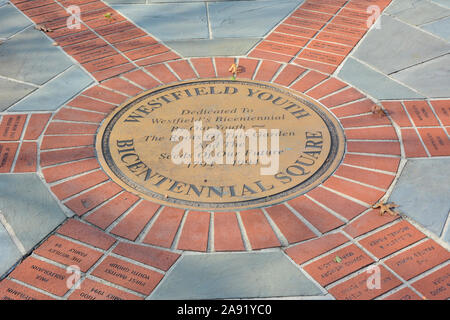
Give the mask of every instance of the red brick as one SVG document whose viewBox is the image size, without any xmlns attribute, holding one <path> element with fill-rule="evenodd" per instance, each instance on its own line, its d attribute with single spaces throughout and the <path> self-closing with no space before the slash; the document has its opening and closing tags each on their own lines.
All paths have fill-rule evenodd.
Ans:
<svg viewBox="0 0 450 320">
<path fill-rule="evenodd" d="M 418 130 L 421 137 L 423 141 L 431 156 L 450 156 L 450 140 L 447 135 L 445 131 L 441 128 L 419 128 Z"/>
<path fill-rule="evenodd" d="M 385 297 L 383 300 L 421 300 L 421 297 L 417 295 L 414 291 L 407 287 L 404 288 L 396 292 Z"/>
<path fill-rule="evenodd" d="M 385 174 L 358 168 L 347 166 L 342 164 L 335 173 L 335 175 L 357 181 L 366 184 L 380 188 L 384 189 L 388 189 L 390 185 L 395 177 L 394 175 Z"/>
<path fill-rule="evenodd" d="M 386 109 L 389 115 L 393 120 L 395 123 L 401 127 L 411 127 L 412 125 L 407 114 L 402 105 L 401 102 L 393 101 L 385 101 L 387 102 L 382 102 L 383 107 Z"/>
<path fill-rule="evenodd" d="M 371 115 L 363 115 L 346 118 L 341 118 L 340 121 L 342 125 L 344 128 L 361 127 L 379 126 L 384 125 L 390 125 L 390 122 L 388 118 L 383 116 L 383 117 L 373 114 L 369 114 Z M 341 109 L 342 111 L 342 108 L 334 108 L 330 111 L 334 113 L 336 109 L 337 110 Z"/>
<path fill-rule="evenodd" d="M 28 257 L 18 266 L 14 270 L 9 277 L 16 279 L 40 289 L 62 297 L 69 289 L 67 286 L 67 279 L 70 275 L 66 273 L 65 269 L 55 266 L 32 257 Z"/>
<path fill-rule="evenodd" d="M 273 77 L 280 67 L 281 65 L 280 63 L 271 61 L 263 60 L 265 61 L 262 61 L 260 66 L 254 78 L 255 80 L 264 81 L 271 81 Z"/>
<path fill-rule="evenodd" d="M 300 92 L 305 92 L 314 86 L 326 79 L 328 76 L 322 74 L 315 71 L 310 71 L 307 73 L 300 79 L 291 86 L 291 89 L 293 89 Z"/>
<path fill-rule="evenodd" d="M 427 240 L 385 261 L 384 263 L 405 280 L 409 280 L 418 275 L 448 260 L 450 257 L 449 251 L 440 246 L 439 246 L 434 240 Z"/>
<path fill-rule="evenodd" d="M 112 104 L 103 102 L 84 96 L 79 96 L 66 104 L 69 106 L 86 110 L 95 111 L 105 113 L 109 113 L 117 106 Z"/>
<path fill-rule="evenodd" d="M 420 292 L 429 300 L 448 300 L 450 297 L 450 265 L 446 265 L 423 278 L 413 283 L 412 282 L 412 286 Z"/>
<path fill-rule="evenodd" d="M 43 169 L 42 171 L 46 181 L 50 183 L 72 176 L 99 168 L 99 162 L 95 159 L 87 159 L 71 163 Z"/>
<path fill-rule="evenodd" d="M 86 279 L 80 284 L 80 288 L 75 290 L 69 297 L 68 300 L 131 300 L 144 300 L 141 297 L 118 289 L 101 283 L 90 279 Z"/>
<path fill-rule="evenodd" d="M 94 148 L 90 147 L 85 147 L 83 148 L 70 149 L 60 150 L 54 151 L 42 152 L 40 156 L 40 163 L 41 167 L 44 167 L 52 165 L 59 164 L 67 162 L 91 158 L 95 157 L 95 152 Z"/>
<path fill-rule="evenodd" d="M 73 56 L 84 52 L 89 52 L 98 48 L 108 46 L 108 44 L 103 40 L 99 38 L 94 38 L 94 39 L 78 43 L 78 44 L 73 45 L 64 47 L 64 51 L 68 54 Z"/>
<path fill-rule="evenodd" d="M 288 86 L 306 71 L 306 69 L 293 65 L 286 65 L 285 67 L 277 77 L 274 81 L 275 83 L 280 84 L 286 86 Z"/>
<path fill-rule="evenodd" d="M 102 100 L 106 102 L 111 103 L 115 105 L 118 105 L 122 103 L 126 100 L 128 99 L 128 97 L 124 95 L 116 93 L 112 91 L 99 86 L 95 86 L 88 89 L 83 92 L 83 95 L 94 98 Z"/>
<path fill-rule="evenodd" d="M 275 42 L 263 40 L 259 45 L 257 45 L 255 49 L 258 50 L 272 52 L 289 56 L 294 56 L 300 51 L 301 47 L 296 46 L 292 46 Z"/>
<path fill-rule="evenodd" d="M 268 207 L 266 210 L 268 214 L 280 230 L 287 240 L 289 244 L 295 243 L 316 237 L 316 235 L 297 217 L 284 205 L 282 204 L 276 206 Z"/>
<path fill-rule="evenodd" d="M 0 124 L 0 141 L 15 141 L 20 140 L 22 133 L 27 117 L 28 116 L 23 114 L 21 115 L 4 115 Z"/>
<path fill-rule="evenodd" d="M 325 32 L 321 31 L 315 38 L 315 39 L 320 40 L 338 43 L 350 46 L 352 47 L 356 45 L 359 40 L 358 38 L 348 37 L 348 36 L 332 33 Z"/>
<path fill-rule="evenodd" d="M 76 59 L 79 63 L 83 64 L 96 60 L 112 56 L 118 53 L 111 47 L 109 46 L 104 46 L 95 49 L 77 54 L 72 55 L 74 59 Z"/>
<path fill-rule="evenodd" d="M 169 248 L 171 247 L 176 234 L 184 214 L 184 210 L 176 208 L 169 207 L 165 207 L 160 213 L 160 214 L 143 241 L 145 243 L 159 246 Z"/>
<path fill-rule="evenodd" d="M 385 127 L 379 127 L 357 128 L 353 128 L 345 130 L 345 133 L 348 140 L 397 140 L 397 135 L 395 129 L 391 126 L 387 126 Z"/>
<path fill-rule="evenodd" d="M 119 32 L 111 34 L 105 35 L 104 38 L 109 42 L 113 44 L 120 42 L 126 41 L 143 36 L 148 35 L 144 31 L 138 28 L 128 28 L 130 29 L 122 30 Z"/>
<path fill-rule="evenodd" d="M 243 211 L 240 214 L 243 223 L 251 246 L 253 250 L 255 250 L 273 247 L 278 247 L 281 245 L 278 239 L 272 229 L 269 223 L 266 219 L 262 211 L 258 209 L 251 210 Z"/>
<path fill-rule="evenodd" d="M 405 154 L 407 158 L 420 157 L 427 157 L 427 154 L 425 149 L 416 131 L 416 129 L 412 128 L 406 128 L 408 129 L 403 129 L 401 130 L 403 145 L 405 150 Z"/>
<path fill-rule="evenodd" d="M 261 50 L 254 49 L 247 55 L 250 57 L 264 59 L 277 61 L 282 62 L 288 62 L 292 60 L 292 56 L 289 56 Z"/>
<path fill-rule="evenodd" d="M 426 236 L 406 221 L 403 220 L 393 225 L 359 241 L 362 246 L 364 247 L 379 259 L 383 258 L 391 254 L 424 238 Z"/>
<path fill-rule="evenodd" d="M 35 290 L 29 288 L 7 279 L 4 279 L 0 284 L 0 300 L 54 300 L 53 298 L 47 295 L 41 293 Z"/>
<path fill-rule="evenodd" d="M 292 16 L 288 18 L 283 22 L 285 24 L 312 29 L 314 30 L 318 30 L 322 28 L 326 22 L 322 21 L 313 20 L 301 19 L 300 18 L 293 16 Z"/>
<path fill-rule="evenodd" d="M 163 277 L 163 274 L 149 269 L 138 266 L 117 258 L 109 256 L 92 272 L 92 275 L 119 285 L 134 291 L 147 295 L 151 293 Z"/>
<path fill-rule="evenodd" d="M 309 29 L 285 24 L 281 24 L 273 31 L 275 32 L 284 33 L 282 34 L 287 34 L 304 37 L 308 39 L 312 38 L 317 32 L 316 30 Z"/>
<path fill-rule="evenodd" d="M 163 64 L 157 64 L 144 68 L 148 71 L 156 78 L 160 81 L 165 84 L 178 81 L 178 78 Z"/>
<path fill-rule="evenodd" d="M 70 16 L 65 10 L 61 9 L 59 10 L 48 13 L 32 17 L 28 17 L 36 24 L 44 24 L 48 22 L 65 18 L 66 19 Z"/>
<path fill-rule="evenodd" d="M 25 132 L 24 139 L 25 140 L 35 140 L 39 138 L 48 122 L 52 114 L 48 113 L 46 114 L 33 114 L 31 115 Z"/>
<path fill-rule="evenodd" d="M 31 172 L 36 172 L 37 162 L 37 142 L 23 142 L 20 148 L 19 154 L 14 168 L 14 172 L 18 173 Z"/>
<path fill-rule="evenodd" d="M 171 266 L 175 263 L 180 256 L 179 254 L 165 250 L 140 245 L 136 244 L 120 242 L 112 252 L 116 254 L 142 263 L 159 269 L 164 271 L 168 271 Z"/>
<path fill-rule="evenodd" d="M 115 55 L 111 56 L 93 61 L 89 62 L 83 64 L 83 67 L 88 71 L 92 73 L 98 71 L 111 68 L 120 65 L 124 64 L 128 62 L 129 61 L 122 56 L 118 54 Z"/>
<path fill-rule="evenodd" d="M 117 76 L 121 74 L 135 69 L 134 65 L 130 64 L 131 63 L 127 63 L 122 65 L 114 67 L 111 67 L 105 70 L 99 71 L 92 74 L 95 79 L 100 82 L 107 79 Z"/>
<path fill-rule="evenodd" d="M 206 212 L 200 212 L 190 211 L 187 215 L 181 234 L 177 247 L 179 250 L 183 250 L 196 251 L 206 252 L 208 243 L 209 228 L 210 222 L 210 213 Z"/>
<path fill-rule="evenodd" d="M 237 218 L 235 212 L 215 212 L 214 215 L 214 247 L 215 251 L 241 251 L 245 250 Z"/>
<path fill-rule="evenodd" d="M 169 49 L 165 46 L 159 43 L 152 45 L 148 46 L 133 50 L 134 51 L 128 51 L 124 54 L 130 59 L 133 60 L 137 60 L 148 57 L 157 55 L 169 51 Z"/>
<path fill-rule="evenodd" d="M 322 103 L 328 107 L 334 107 L 350 102 L 363 98 L 365 96 L 355 89 L 351 88 L 349 88 L 344 90 L 325 98 L 320 100 L 321 102 Z"/>
<path fill-rule="evenodd" d="M 419 127 L 426 126 L 438 126 L 440 125 L 437 119 L 434 115 L 430 107 L 426 101 L 405 101 L 404 104 L 407 111 L 411 117 L 415 125 Z"/>
<path fill-rule="evenodd" d="M 397 172 L 398 167 L 400 160 L 399 158 L 395 158 L 379 156 L 360 155 L 356 154 L 351 154 L 347 153 L 344 160 L 344 163 L 352 165 L 358 166 L 375 169 L 392 172 Z"/>
<path fill-rule="evenodd" d="M 347 195 L 353 198 L 355 198 L 368 204 L 373 204 L 383 196 L 386 193 L 369 187 L 364 186 L 360 184 L 338 178 L 333 176 L 327 180 L 324 184 L 324 186 L 332 189 L 339 192 Z"/>
<path fill-rule="evenodd" d="M 368 29 L 367 24 L 367 20 L 362 20 L 354 19 L 338 14 L 340 15 L 335 16 L 332 22 L 337 24 L 344 25 L 357 28 L 366 30 Z"/>
<path fill-rule="evenodd" d="M 333 108 L 332 111 L 337 117 L 341 118 L 343 117 L 369 113 L 375 105 L 371 100 L 367 99 L 364 100 L 355 102 L 348 104 L 344 106 Z M 373 116 L 368 117 L 364 116 L 363 119 L 369 118 L 371 120 L 375 117 L 371 117 Z M 384 122 L 388 123 L 388 121 Z M 361 118 L 356 118 L 359 119 Z"/>
<path fill-rule="evenodd" d="M 335 286 L 328 290 L 337 300 L 370 300 L 375 298 L 402 284 L 402 282 L 383 266 L 377 266 L 380 271 L 379 279 L 380 281 L 380 288 L 372 288 L 368 285 L 375 285 L 371 279 L 374 275 L 375 269 L 370 269 Z"/>
<path fill-rule="evenodd" d="M 192 68 L 188 62 L 189 61 L 183 60 L 175 60 L 177 61 L 168 62 L 168 64 L 172 70 L 176 73 L 181 80 L 194 79 L 198 78 L 197 77 L 197 76 Z"/>
<path fill-rule="evenodd" d="M 343 230 L 348 234 L 354 238 L 378 228 L 399 218 L 399 215 L 393 216 L 386 214 L 381 216 L 379 210 L 370 210 L 370 211 L 361 216 L 354 220 L 346 226 Z"/>
<path fill-rule="evenodd" d="M 387 142 L 369 141 L 349 141 L 347 144 L 347 151 L 349 152 L 364 153 L 379 154 L 396 155 L 400 155 L 400 146 L 398 142 L 393 142 L 385 141 Z"/>
<path fill-rule="evenodd" d="M 76 44 L 82 42 L 94 39 L 98 38 L 97 37 L 94 33 L 88 30 L 75 34 L 73 34 L 58 38 L 57 43 L 62 47 Z"/>
<path fill-rule="evenodd" d="M 309 264 L 302 268 L 307 272 L 318 282 L 323 286 L 325 286 L 338 280 L 372 263 L 374 261 L 353 243 L 339 250 Z M 340 258 L 342 262 L 336 262 L 336 257 Z"/>
<path fill-rule="evenodd" d="M 115 90 L 128 95 L 131 96 L 137 95 L 143 91 L 142 89 L 134 85 L 129 82 L 119 78 L 115 78 L 103 82 L 102 85 L 114 90 Z"/>
<path fill-rule="evenodd" d="M 99 260 L 103 253 L 85 246 L 67 240 L 58 236 L 52 235 L 41 245 L 34 251 L 35 254 L 68 266 L 75 265 L 79 267 L 82 272 L 86 272 Z"/>
<path fill-rule="evenodd" d="M 130 240 L 134 241 L 157 211 L 160 206 L 156 204 L 145 200 L 141 202 L 126 215 L 110 232 L 114 234 Z"/>
<path fill-rule="evenodd" d="M 229 77 L 232 75 L 230 71 L 229 70 L 231 66 L 231 65 L 235 63 L 235 59 L 233 58 L 215 58 L 215 63 L 217 76 L 220 77 Z"/>
<path fill-rule="evenodd" d="M 302 4 L 301 9 L 303 9 L 321 12 L 333 14 L 335 14 L 340 8 L 335 6 L 331 6 L 318 2 L 309 1 Z"/>
<path fill-rule="evenodd" d="M 337 69 L 337 65 L 332 65 L 319 62 L 310 60 L 297 58 L 294 62 L 296 64 L 305 67 L 309 69 L 313 69 L 327 74 L 330 75 Z"/>
<path fill-rule="evenodd" d="M 302 264 L 310 260 L 347 242 L 349 240 L 341 233 L 336 233 L 332 234 L 329 234 L 316 239 L 299 244 L 293 246 L 285 249 L 286 254 L 294 260 L 298 264 Z"/>
<path fill-rule="evenodd" d="M 104 119 L 105 115 L 97 113 L 69 108 L 64 107 L 59 110 L 56 114 L 54 118 L 56 120 L 74 121 L 81 122 L 90 122 L 99 123 Z"/>
<path fill-rule="evenodd" d="M 85 220 L 103 229 L 105 229 L 140 199 L 136 196 L 127 192 L 123 192 L 118 196 L 111 200 L 109 202 L 92 212 Z"/>
<path fill-rule="evenodd" d="M 102 170 L 98 170 L 91 173 L 86 174 L 82 176 L 61 183 L 51 187 L 51 189 L 56 196 L 61 200 L 62 200 L 74 195 L 105 181 L 108 180 L 108 176 L 105 175 Z"/>
<path fill-rule="evenodd" d="M 364 35 L 366 31 L 361 29 L 348 27 L 349 26 L 345 26 L 333 23 L 329 23 L 323 30 L 325 32 L 335 33 L 337 34 L 344 35 L 349 37 L 360 38 Z"/>
<path fill-rule="evenodd" d="M 163 53 L 136 61 L 134 62 L 139 66 L 147 66 L 173 60 L 180 59 L 180 56 L 171 51 Z"/>
<path fill-rule="evenodd" d="M 439 100 L 437 101 L 430 101 L 430 102 L 434 109 L 439 119 L 445 127 L 446 126 L 450 126 L 450 100 Z"/>
<path fill-rule="evenodd" d="M 23 11 L 38 7 L 43 6 L 44 6 L 55 3 L 54 2 L 54 0 L 43 0 L 27 1 L 23 0 L 25 1 L 10 1 L 15 4 L 16 7 Z"/>
<path fill-rule="evenodd" d="M 89 191 L 70 200 L 65 203 L 65 205 L 78 215 L 80 216 L 91 210 L 100 204 L 108 200 L 120 192 L 122 188 L 114 182 L 110 181 Z"/>
<path fill-rule="evenodd" d="M 259 63 L 259 60 L 254 59 L 240 58 L 238 64 L 240 71 L 238 74 L 238 78 L 251 79 L 253 79 L 254 74 L 257 67 Z"/>
<path fill-rule="evenodd" d="M 56 232 L 71 238 L 101 249 L 107 250 L 115 243 L 115 239 L 111 236 L 101 231 L 94 227 L 75 219 L 68 219 Z"/>
<path fill-rule="evenodd" d="M 78 136 L 74 135 L 69 138 L 65 136 L 44 136 L 41 146 L 41 150 L 45 150 L 63 148 L 68 148 L 82 146 L 93 146 L 95 137 L 94 135 L 80 135 Z"/>
<path fill-rule="evenodd" d="M 309 192 L 308 191 L 308 196 L 319 202 L 329 208 L 343 217 L 347 219 L 351 219 L 358 215 L 368 208 L 357 203 L 340 196 L 332 192 L 320 187 L 318 187 Z"/>
<path fill-rule="evenodd" d="M 191 61 L 192 64 L 201 78 L 213 78 L 216 76 L 214 67 L 213 62 L 211 58 L 192 58 Z"/>
<path fill-rule="evenodd" d="M 301 8 L 297 10 L 291 15 L 293 16 L 306 19 L 315 20 L 327 21 L 333 16 L 331 15 L 326 13 L 307 11 L 309 10 L 304 10 Z"/>
<path fill-rule="evenodd" d="M 103 15 L 99 15 L 92 17 L 93 18 L 86 21 L 85 22 L 87 26 L 95 30 L 98 28 L 106 26 L 113 24 L 117 24 L 121 22 L 125 22 L 125 18 L 122 16 L 116 13 L 112 12 L 107 12 L 103 11 Z M 113 13 L 113 16 L 109 19 L 105 19 L 104 16 L 107 13 Z M 134 24 L 133 27 L 135 27 Z M 124 30 L 126 29 L 121 29 Z"/>
<path fill-rule="evenodd" d="M 339 80 L 335 78 L 330 78 L 318 86 L 311 90 L 307 92 L 308 96 L 318 99 L 330 94 L 347 86 L 348 85 Z"/>
<path fill-rule="evenodd" d="M 145 36 L 143 37 L 124 42 L 118 43 L 114 45 L 117 49 L 123 52 L 125 52 L 136 49 L 149 46 L 152 45 L 157 44 L 157 41 L 153 38 L 149 36 Z"/>
<path fill-rule="evenodd" d="M 51 122 L 45 131 L 45 135 L 67 135 L 90 134 L 95 134 L 98 128 L 98 124 L 84 124 L 76 123 L 56 122 Z"/>
<path fill-rule="evenodd" d="M 157 80 L 150 76 L 148 74 L 141 70 L 136 70 L 125 74 L 122 76 L 146 89 L 151 89 L 161 84 L 157 81 Z"/>
<path fill-rule="evenodd" d="M 273 42 L 277 42 L 294 46 L 298 47 L 303 47 L 309 40 L 309 39 L 292 35 L 283 34 L 281 33 L 273 32 L 265 39 Z M 298 50 L 301 48 L 298 48 L 297 52 Z"/>
<path fill-rule="evenodd" d="M 344 222 L 333 215 L 309 199 L 303 196 L 293 199 L 288 202 L 292 207 L 306 219 L 315 227 L 322 233 L 324 233 L 334 229 L 344 224 Z"/>
<path fill-rule="evenodd" d="M 352 47 L 339 44 L 331 43 L 323 41 L 316 40 L 312 40 L 309 44 L 307 48 L 335 54 L 345 56 L 350 53 L 350 52 L 353 48 Z"/>
<path fill-rule="evenodd" d="M 305 49 L 299 54 L 298 58 L 301 59 L 311 60 L 327 64 L 335 65 L 336 66 L 340 64 L 344 59 L 345 57 L 343 56 L 330 53 L 307 49 Z"/>
</svg>

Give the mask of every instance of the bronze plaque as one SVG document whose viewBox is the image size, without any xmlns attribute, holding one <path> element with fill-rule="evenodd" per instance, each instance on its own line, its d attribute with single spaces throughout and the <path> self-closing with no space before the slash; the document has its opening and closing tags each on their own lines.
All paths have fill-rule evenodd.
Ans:
<svg viewBox="0 0 450 320">
<path fill-rule="evenodd" d="M 343 130 L 336 118 L 319 103 L 306 96 L 279 86 L 255 81 L 218 79 L 192 80 L 156 88 L 141 94 L 128 101 L 109 115 L 100 128 L 96 143 L 99 159 L 105 171 L 119 184 L 127 190 L 151 201 L 176 207 L 209 210 L 238 210 L 275 204 L 307 192 L 321 183 L 332 174 L 342 160 L 345 148 L 345 139 Z M 276 172 L 262 174 L 261 168 L 269 166 L 261 160 L 264 149 L 250 148 L 250 134 L 244 142 L 245 160 L 231 162 L 226 157 L 227 143 L 237 152 L 238 139 L 232 140 L 231 132 L 264 132 L 265 128 L 267 135 L 266 157 L 278 153 Z M 179 153 L 185 161 L 180 164 L 172 159 L 173 149 L 182 141 L 194 147 L 189 159 L 185 160 L 188 153 Z M 223 144 L 221 153 L 216 150 L 208 155 L 216 155 L 216 162 L 206 162 L 207 156 L 200 162 L 202 154 L 195 151 L 195 137 L 199 138 L 196 145 L 203 152 L 214 146 Z M 181 129 L 189 135 L 174 141 L 172 135 Z M 222 140 L 217 135 L 207 141 L 209 129 L 215 129 L 216 134 L 223 132 Z M 271 149 L 271 141 L 278 136 L 279 150 Z M 250 162 L 250 153 L 257 156 L 257 162 Z M 258 139 L 258 147 L 263 145 Z"/>
</svg>

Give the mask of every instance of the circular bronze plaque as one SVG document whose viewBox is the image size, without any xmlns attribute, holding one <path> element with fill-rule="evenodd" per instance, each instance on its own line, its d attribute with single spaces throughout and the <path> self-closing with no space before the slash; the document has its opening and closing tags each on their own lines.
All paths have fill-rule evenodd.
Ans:
<svg viewBox="0 0 450 320">
<path fill-rule="evenodd" d="M 180 82 L 142 93 L 115 110 L 102 124 L 96 143 L 100 162 L 112 179 L 129 191 L 155 202 L 178 207 L 208 210 L 223 210 L 251 208 L 277 203 L 307 192 L 325 180 L 339 165 L 345 151 L 345 137 L 339 122 L 322 105 L 303 95 L 277 86 L 254 81 L 214 79 Z M 232 157 L 231 149 L 237 152 L 238 141 L 232 133 L 243 132 L 248 134 L 241 147 L 245 152 L 244 162 L 225 158 L 225 153 Z M 192 153 L 179 153 L 187 163 L 176 164 L 172 157 L 172 150 L 183 141 L 191 147 Z M 251 136 L 256 138 L 267 132 L 267 149 L 250 147 Z M 208 164 L 206 160 L 200 161 L 208 146 L 221 149 L 214 149 L 217 162 Z M 172 139 L 172 134 L 184 128 L 185 135 L 178 140 Z M 221 140 L 218 134 L 208 140 L 208 129 L 215 129 L 215 134 L 222 133 Z M 272 139 L 279 139 L 279 151 L 271 147 Z M 261 168 L 276 168 L 272 173 L 262 173 Z M 250 162 L 250 153 L 258 159 Z M 263 154 L 270 162 L 261 162 Z M 220 165 L 219 158 L 224 159 Z"/>
</svg>

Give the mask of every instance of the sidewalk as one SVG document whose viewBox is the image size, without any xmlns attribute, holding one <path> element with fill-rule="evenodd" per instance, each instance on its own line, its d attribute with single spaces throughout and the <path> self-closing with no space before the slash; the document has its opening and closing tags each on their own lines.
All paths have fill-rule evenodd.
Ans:
<svg viewBox="0 0 450 320">
<path fill-rule="evenodd" d="M 234 298 L 331 299 L 449 299 L 450 260 L 450 237 L 450 0 L 256 0 L 252 1 L 148 0 L 0 0 L 0 280 L 1 299 L 218 299 Z M 131 182 L 116 177 L 101 154 L 105 126 L 124 105 L 130 105 L 140 93 L 185 81 L 217 78 L 230 80 L 232 63 L 240 67 L 235 82 L 253 80 L 296 92 L 324 108 L 342 127 L 345 154 L 331 175 L 301 194 L 246 207 L 226 209 L 226 205 L 198 210 L 166 195 L 154 201 Z M 81 10 L 81 28 L 67 28 L 68 8 L 73 4 Z M 397 214 L 380 214 L 379 202 L 398 204 Z M 379 288 L 371 289 L 366 285 L 376 271 L 381 272 Z"/>
</svg>

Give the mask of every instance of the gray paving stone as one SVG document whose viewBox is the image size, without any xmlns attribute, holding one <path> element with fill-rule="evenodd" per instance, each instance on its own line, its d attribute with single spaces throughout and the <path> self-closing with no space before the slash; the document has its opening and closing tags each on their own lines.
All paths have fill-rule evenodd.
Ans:
<svg viewBox="0 0 450 320">
<path fill-rule="evenodd" d="M 2 5 L 1 1 L 0 3 L 0 38 L 8 38 L 13 35 L 31 25 L 32 24 L 30 20 L 26 18 L 23 14 L 10 4 Z"/>
<path fill-rule="evenodd" d="M 399 210 L 410 217 L 423 226 L 440 237 L 450 209 L 450 187 L 449 183 L 450 179 L 450 159 L 443 158 L 441 159 L 416 159 L 408 160 L 405 168 L 390 197 L 389 201 L 394 202 L 400 205 Z"/>
<path fill-rule="evenodd" d="M 220 56 L 237 56 L 244 55 L 261 40 L 258 38 L 236 38 L 234 39 L 215 39 L 209 40 L 203 39 L 199 39 L 176 41 L 168 41 L 164 43 L 176 51 L 184 57 Z"/>
<path fill-rule="evenodd" d="M 450 10 L 447 10 L 441 6 L 433 3 L 426 0 L 396 0 L 389 6 L 386 12 L 395 16 L 401 20 L 408 23 L 415 25 L 419 25 L 433 21 L 445 17 L 450 16 Z"/>
<path fill-rule="evenodd" d="M 0 75 L 19 80 L 41 85 L 46 82 L 72 65 L 71 61 L 61 50 L 54 46 L 52 46 L 52 42 L 41 32 L 31 27 L 7 41 L 0 46 Z"/>
<path fill-rule="evenodd" d="M 7 111 L 53 111 L 57 109 L 93 82 L 92 78 L 83 70 L 77 66 L 72 66 L 60 75 L 48 82 L 43 86 L 12 107 Z"/>
<path fill-rule="evenodd" d="M 145 0 L 106 0 L 104 1 L 108 4 L 145 4 L 148 2 Z"/>
<path fill-rule="evenodd" d="M 5 110 L 11 106 L 14 103 L 18 101 L 30 93 L 34 90 L 36 90 L 36 87 L 17 82 L 2 78 L 0 78 L 0 112 Z"/>
<path fill-rule="evenodd" d="M 36 174 L 1 174 L 0 179 L 0 209 L 6 220 L 12 227 L 16 235 L 23 245 L 26 251 L 32 248 L 47 235 L 65 220 L 66 216 L 58 205 L 56 201 Z"/>
<path fill-rule="evenodd" d="M 386 15 L 382 15 L 381 20 L 381 29 L 372 29 L 367 35 L 353 55 L 360 60 L 365 62 L 384 73 L 389 74 L 444 54 L 450 52 L 450 44 L 416 28 Z"/>
<path fill-rule="evenodd" d="M 396 99 L 419 98 L 425 97 L 381 73 L 352 58 L 348 58 L 338 74 L 338 77 L 376 98 L 381 100 L 386 99 Z"/>
<path fill-rule="evenodd" d="M 430 23 L 420 26 L 421 28 L 430 32 L 436 35 L 437 36 L 442 38 L 448 41 L 450 41 L 450 17 L 447 17 L 434 22 Z"/>
<path fill-rule="evenodd" d="M 442 6 L 450 9 L 450 1 L 448 0 L 433 0 L 431 1 Z"/>
<path fill-rule="evenodd" d="M 209 16 L 212 32 L 212 38 L 260 37 L 265 35 L 302 2 L 302 0 L 292 1 L 279 0 L 275 1 L 237 1 L 217 2 L 209 3 Z"/>
<path fill-rule="evenodd" d="M 442 239 L 449 244 L 450 244 L 450 224 L 448 224 L 446 228 L 443 232 L 443 234 Z M 447 218 L 448 220 L 449 218 L 449 217 Z M 449 215 L 450 216 L 450 212 Z"/>
<path fill-rule="evenodd" d="M 205 39 L 209 37 L 207 22 L 206 7 L 205 3 L 180 3 L 176 5 L 172 4 L 161 4 L 139 5 L 112 5 L 111 7 L 117 10 L 141 27 L 149 33 L 164 41 L 171 40 L 196 39 Z"/>
<path fill-rule="evenodd" d="M 174 268 L 161 283 L 150 297 L 152 299 L 210 299 L 233 298 L 252 298 L 298 296 L 316 296 L 321 294 L 321 290 L 298 269 L 280 252 L 267 252 L 263 253 L 240 253 L 184 255 Z"/>
<path fill-rule="evenodd" d="M 0 279 L 3 274 L 9 270 L 22 256 L 20 252 L 10 237 L 4 226 L 0 222 L 0 247 L 1 251 L 0 258 Z"/>
<path fill-rule="evenodd" d="M 446 98 L 450 97 L 450 54 L 446 55 L 406 69 L 392 75 L 392 77 L 416 89 L 429 97 L 436 98 Z"/>
</svg>

